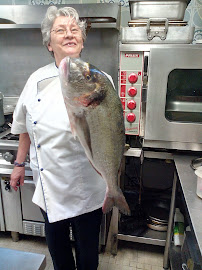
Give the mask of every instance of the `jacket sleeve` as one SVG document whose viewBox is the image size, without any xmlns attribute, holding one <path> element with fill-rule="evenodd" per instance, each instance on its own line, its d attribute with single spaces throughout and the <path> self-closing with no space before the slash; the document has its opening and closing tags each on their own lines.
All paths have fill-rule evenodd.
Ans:
<svg viewBox="0 0 202 270">
<path fill-rule="evenodd" d="M 12 126 L 11 131 L 12 134 L 18 134 L 25 133 L 27 132 L 26 123 L 26 113 L 25 100 L 27 93 L 29 90 L 29 84 L 30 86 L 29 79 L 25 86 L 20 96 L 14 111 L 13 118 Z"/>
</svg>

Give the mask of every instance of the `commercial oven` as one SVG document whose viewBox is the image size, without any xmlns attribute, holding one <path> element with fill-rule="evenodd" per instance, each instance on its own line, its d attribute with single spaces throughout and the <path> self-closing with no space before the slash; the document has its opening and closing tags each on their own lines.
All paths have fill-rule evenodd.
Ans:
<svg viewBox="0 0 202 270">
<path fill-rule="evenodd" d="M 6 152 L 1 144 L 0 163 L 1 204 L 2 208 L 1 214 L 1 218 L 3 221 L 2 231 L 11 231 L 14 242 L 18 240 L 18 233 L 34 235 L 41 236 L 45 236 L 44 227 L 44 220 L 42 216 L 41 212 L 38 206 L 32 203 L 32 198 L 34 191 L 34 185 L 32 177 L 32 173 L 29 167 L 29 163 L 26 163 L 25 172 L 25 177 L 24 186 L 20 187 L 16 192 L 10 186 L 10 175 L 13 169 L 13 164 L 8 160 L 11 155 L 14 157 L 18 144 L 18 141 L 14 141 L 12 146 L 9 150 L 8 143 L 6 147 Z M 14 143 L 16 148 L 14 151 Z"/>
<path fill-rule="evenodd" d="M 202 46 L 198 44 L 187 44 L 191 42 L 190 36 L 193 36 L 193 29 L 189 26 L 185 24 L 173 26 L 171 23 L 170 30 L 173 34 L 172 38 L 165 39 L 161 39 L 160 31 L 163 27 L 162 22 L 156 21 L 154 27 L 159 24 L 156 36 L 154 31 L 150 24 L 149 33 L 146 30 L 145 22 L 133 25 L 122 29 L 122 37 L 120 45 L 120 61 L 119 92 L 124 111 L 126 134 L 132 136 L 136 136 L 140 138 L 141 146 L 147 148 L 172 149 L 202 151 L 202 86 L 201 82 L 202 72 Z M 185 35 L 182 36 L 177 32 L 180 27 Z M 150 41 L 149 36 L 152 32 L 155 38 Z"/>
</svg>

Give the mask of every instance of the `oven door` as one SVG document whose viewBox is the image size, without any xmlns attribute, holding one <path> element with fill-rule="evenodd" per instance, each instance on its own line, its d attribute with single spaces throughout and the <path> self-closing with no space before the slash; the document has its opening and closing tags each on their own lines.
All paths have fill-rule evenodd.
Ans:
<svg viewBox="0 0 202 270">
<path fill-rule="evenodd" d="M 23 233 L 25 234 L 44 237 L 45 235 L 45 228 L 44 219 L 41 212 L 39 207 L 32 202 L 32 198 L 35 190 L 35 185 L 32 178 L 31 177 L 29 178 L 25 178 L 24 185 L 20 187 L 21 193 L 21 201 L 23 222 Z"/>
<path fill-rule="evenodd" d="M 44 219 L 41 212 L 39 207 L 32 202 L 32 198 L 35 190 L 35 185 L 32 179 L 26 179 L 24 180 L 24 184 L 25 185 L 21 186 L 21 198 L 22 210 L 23 220 L 39 222 L 44 222 Z"/>
<path fill-rule="evenodd" d="M 202 71 L 202 47 L 197 45 L 183 45 L 180 47 L 152 48 L 149 55 L 149 64 L 148 87 L 147 95 L 146 116 L 144 143 L 144 147 L 150 147 L 174 149 L 191 150 L 202 151 L 202 87 L 201 83 Z"/>
<path fill-rule="evenodd" d="M 0 231 L 5 231 L 5 225 L 4 221 L 3 208 L 2 199 L 1 184 L 0 186 Z M 1 182 L 1 177 L 0 180 Z"/>
</svg>

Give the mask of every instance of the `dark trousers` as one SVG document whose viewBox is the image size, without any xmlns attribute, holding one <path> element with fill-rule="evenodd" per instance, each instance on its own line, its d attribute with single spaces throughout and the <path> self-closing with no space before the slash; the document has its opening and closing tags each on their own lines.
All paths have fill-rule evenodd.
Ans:
<svg viewBox="0 0 202 270">
<path fill-rule="evenodd" d="M 52 259 L 55 270 L 96 270 L 98 266 L 98 258 L 99 236 L 100 228 L 102 217 L 102 209 L 99 209 L 92 212 L 88 213 L 72 218 L 52 223 L 49 223 L 46 213 L 42 210 L 41 210 L 45 220 L 45 227 L 46 239 L 48 246 Z M 71 233 L 69 229 L 71 223 L 73 235 L 75 240 L 76 268 L 72 250 L 72 248 L 69 234 Z"/>
</svg>

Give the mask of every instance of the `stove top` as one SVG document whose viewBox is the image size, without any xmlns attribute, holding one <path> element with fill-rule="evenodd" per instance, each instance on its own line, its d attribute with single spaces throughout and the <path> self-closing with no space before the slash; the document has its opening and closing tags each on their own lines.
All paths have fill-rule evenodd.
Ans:
<svg viewBox="0 0 202 270">
<path fill-rule="evenodd" d="M 3 151 L 7 151 L 16 150 L 18 149 L 19 139 L 19 135 L 15 135 L 11 133 L 11 124 L 9 123 L 5 123 L 4 126 L 0 127 L 0 152 Z"/>
<path fill-rule="evenodd" d="M 11 133 L 11 129 L 8 129 L 0 133 L 0 140 L 14 140 L 19 141 L 19 135 L 16 135 Z"/>
<path fill-rule="evenodd" d="M 17 135 L 11 134 L 12 118 L 12 116 L 6 116 L 5 118 L 6 120 L 3 126 L 0 126 L 0 140 L 17 140 L 18 142 L 19 138 L 19 135 Z"/>
</svg>

